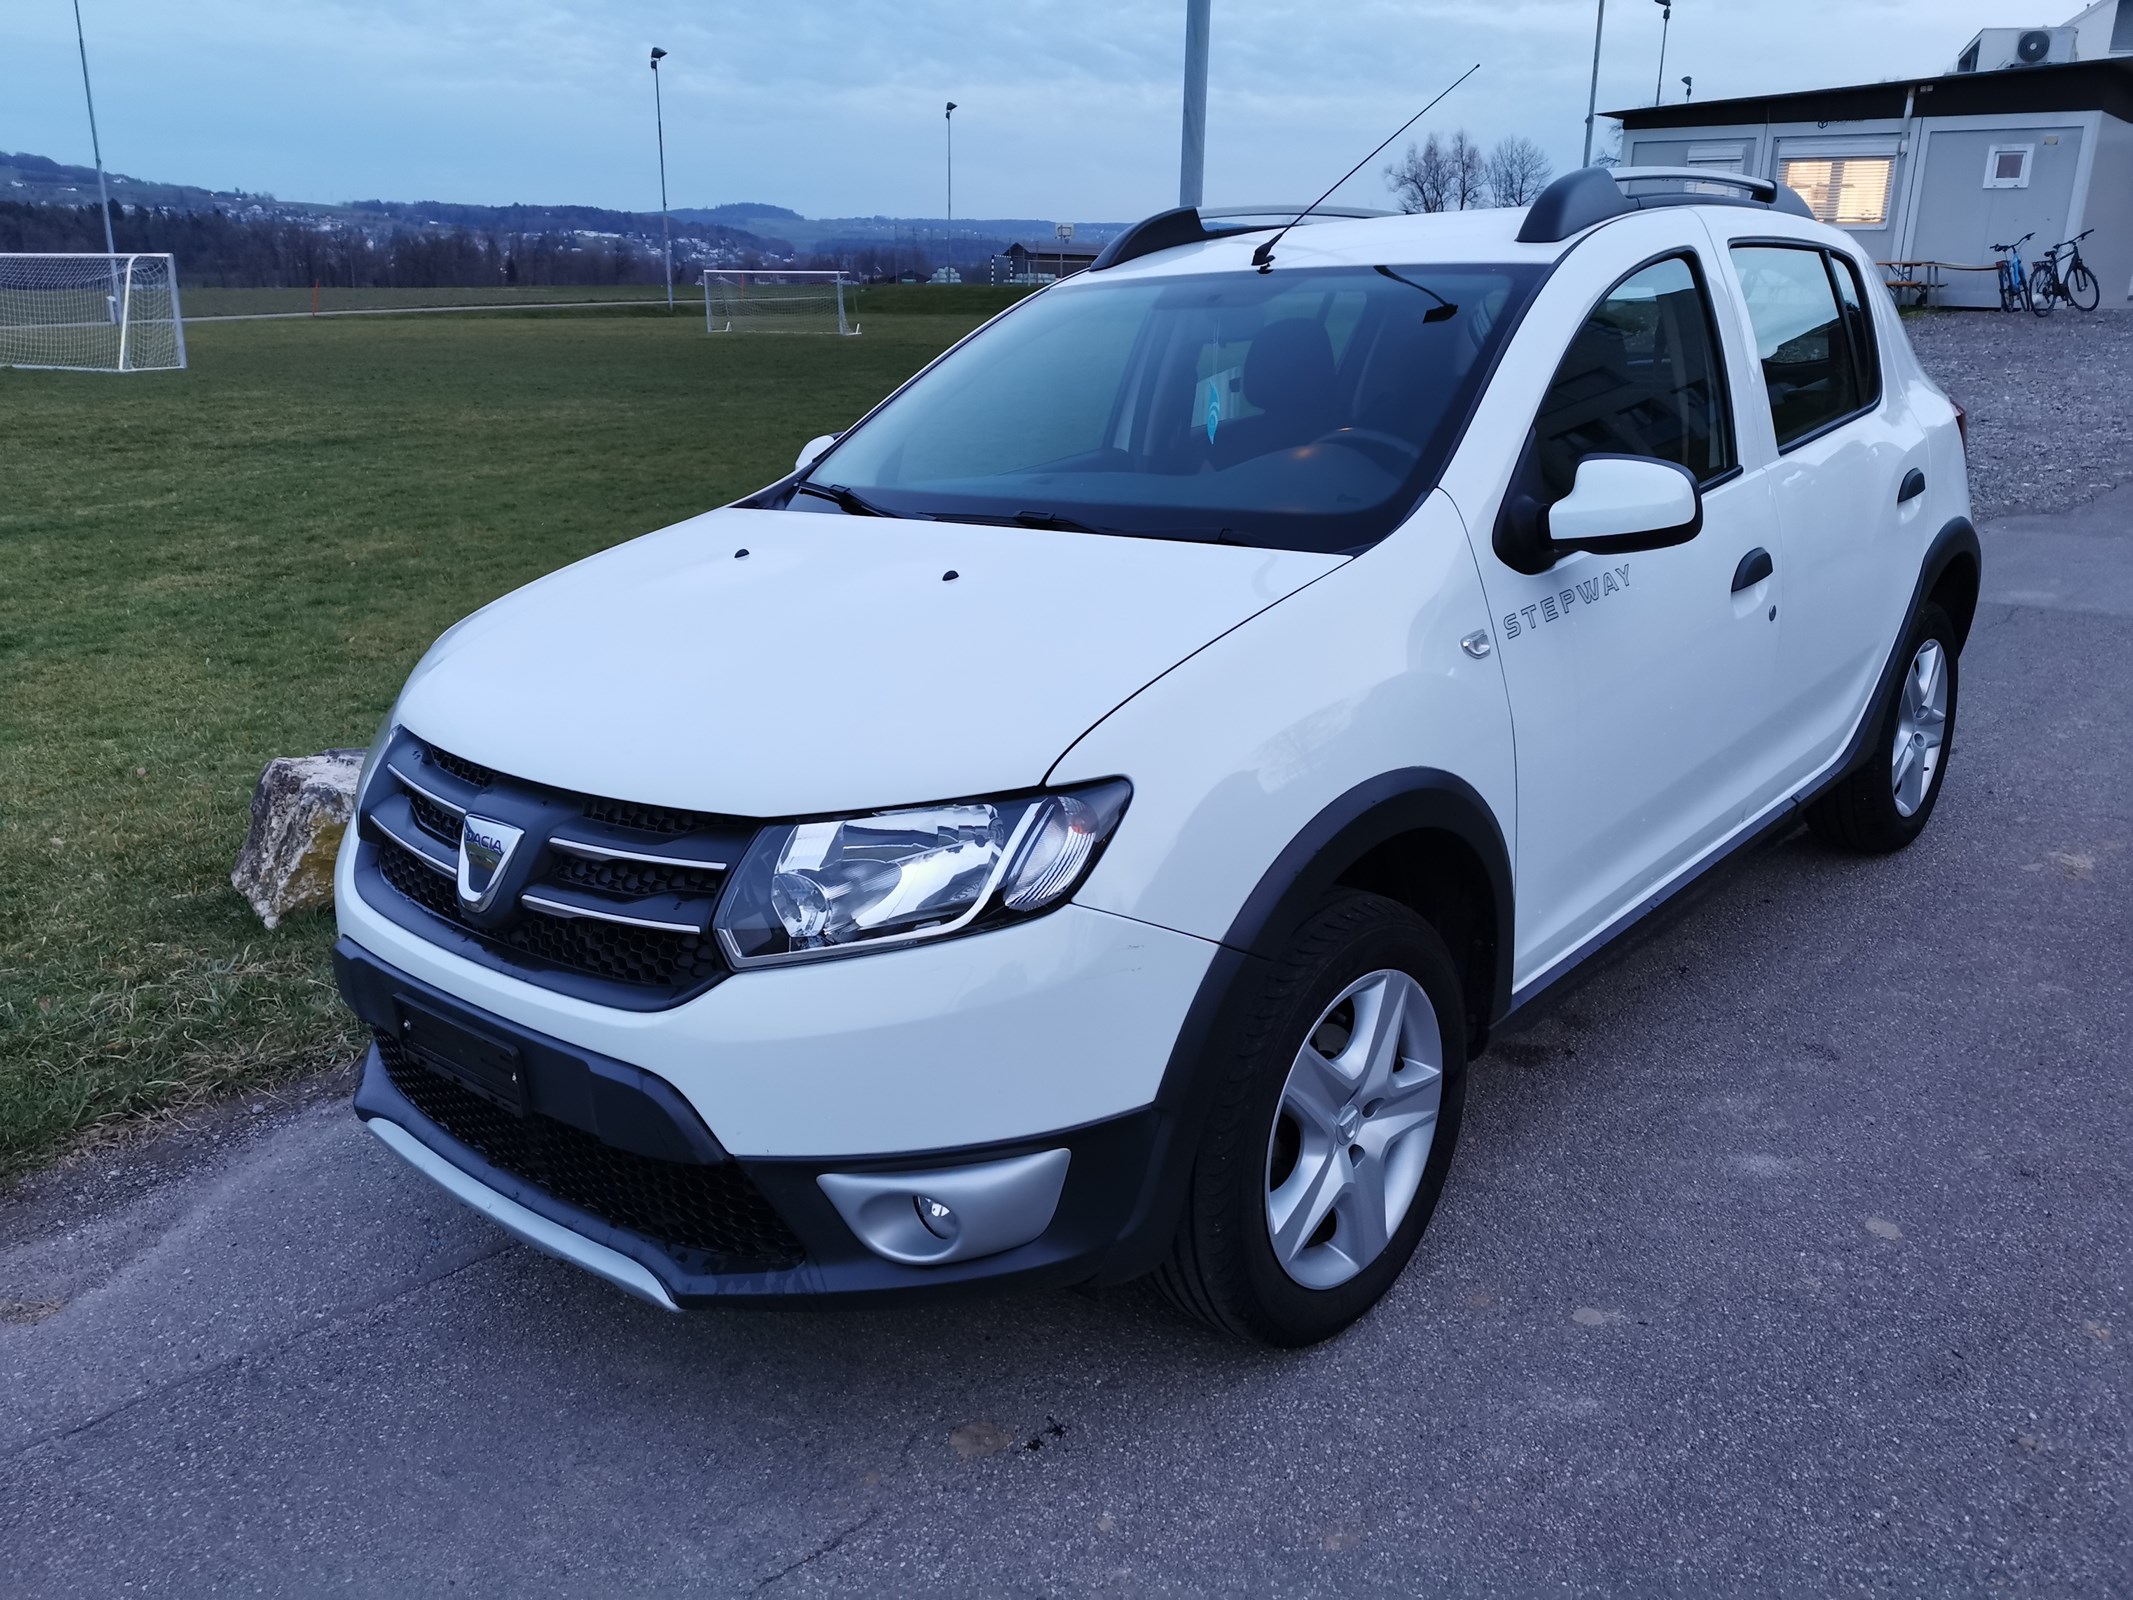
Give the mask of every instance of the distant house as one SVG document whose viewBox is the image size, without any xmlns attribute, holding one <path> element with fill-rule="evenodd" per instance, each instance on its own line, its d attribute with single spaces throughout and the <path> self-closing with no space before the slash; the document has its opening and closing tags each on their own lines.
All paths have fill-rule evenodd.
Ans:
<svg viewBox="0 0 2133 1600">
<path fill-rule="evenodd" d="M 2133 297 L 2133 0 L 2101 0 L 2059 28 L 1985 29 L 1964 48 L 1953 71 L 1939 76 L 1724 100 L 1677 103 L 1610 112 L 1622 124 L 1624 165 L 1704 168 L 1777 178 L 1800 193 L 1820 218 L 1848 231 L 1880 262 L 1928 260 L 1989 268 L 1995 259 L 1990 247 L 2034 231 L 2025 260 L 2089 227 L 2098 230 L 2081 248 L 2103 286 L 2106 304 Z M 1940 270 L 1935 303 L 1988 306 L 1999 303 L 1994 273 Z"/>
<path fill-rule="evenodd" d="M 992 281 L 1015 284 L 1048 283 L 1087 269 L 1103 248 L 1096 244 L 1077 244 L 1069 240 L 1036 246 L 1014 243 L 992 261 Z"/>
</svg>

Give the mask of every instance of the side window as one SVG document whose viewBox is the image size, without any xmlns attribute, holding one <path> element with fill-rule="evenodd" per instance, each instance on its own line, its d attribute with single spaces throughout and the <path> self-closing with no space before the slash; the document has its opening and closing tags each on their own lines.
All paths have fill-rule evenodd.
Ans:
<svg viewBox="0 0 2133 1600">
<path fill-rule="evenodd" d="M 1534 423 L 1534 459 L 1551 501 L 1571 492 L 1580 460 L 1595 453 L 1652 456 L 1679 464 L 1705 483 L 1730 471 L 1736 462 L 1708 297 L 1689 258 L 1672 256 L 1640 269 L 1613 288 L 1575 335 L 1551 383 Z"/>
<path fill-rule="evenodd" d="M 1870 337 L 1856 281 L 1847 266 L 1836 267 L 1836 280 L 1849 288 L 1849 305 L 1841 312 L 1830 259 L 1823 251 L 1809 247 L 1750 245 L 1732 249 L 1753 328 L 1779 448 L 1783 449 L 1867 407 L 1879 385 L 1864 381 L 1874 369 L 1870 343 L 1855 356 L 1855 344 Z"/>
<path fill-rule="evenodd" d="M 1861 284 L 1856 264 L 1842 256 L 1831 254 L 1828 259 L 1832 276 L 1837 288 L 1841 312 L 1851 339 L 1854 362 L 1858 372 L 1862 406 L 1872 407 L 1881 399 L 1881 369 L 1870 315 L 1864 304 Z"/>
</svg>

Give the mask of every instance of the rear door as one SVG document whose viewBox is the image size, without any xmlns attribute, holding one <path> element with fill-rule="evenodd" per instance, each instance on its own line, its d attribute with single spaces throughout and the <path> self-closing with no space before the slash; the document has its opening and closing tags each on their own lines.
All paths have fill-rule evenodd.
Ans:
<svg viewBox="0 0 2133 1600">
<path fill-rule="evenodd" d="M 1741 351 L 1714 303 L 1710 238 L 1688 212 L 1627 217 L 1598 230 L 1565 258 L 1526 315 L 1513 351 L 1476 416 L 1469 438 L 1524 438 L 1521 464 L 1510 481 L 1476 482 L 1454 468 L 1445 485 L 1467 516 L 1512 707 L 1517 767 L 1517 984 L 1539 977 L 1721 839 L 1774 792 L 1769 752 L 1779 575 L 1734 585 L 1754 552 L 1774 555 L 1779 535 L 1761 460 L 1744 464 L 1735 439 L 1726 358 Z M 1703 526 L 1685 545 L 1625 555 L 1570 554 L 1538 576 L 1517 571 L 1497 555 L 1492 531 L 1508 493 L 1560 499 L 1586 454 L 1653 455 L 1688 468 L 1703 489 Z M 1510 452 L 1464 452 L 1465 462 L 1494 459 L 1499 476 Z"/>
<path fill-rule="evenodd" d="M 1923 540 L 1918 520 L 1937 497 L 1926 495 L 1927 434 L 1899 389 L 1886 385 L 1869 295 L 1881 296 L 1848 255 L 1805 241 L 1762 237 L 1737 224 L 1726 237 L 1727 264 L 1760 370 L 1762 404 L 1743 404 L 1743 430 L 1776 454 L 1771 483 L 1783 539 L 1778 562 L 1784 586 L 1775 735 L 1787 783 L 1803 785 L 1839 755 L 1866 708 L 1910 601 Z"/>
</svg>

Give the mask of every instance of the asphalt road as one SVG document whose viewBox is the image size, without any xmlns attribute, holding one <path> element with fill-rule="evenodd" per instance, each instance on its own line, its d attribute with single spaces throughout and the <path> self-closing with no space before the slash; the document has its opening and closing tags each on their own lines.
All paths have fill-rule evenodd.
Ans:
<svg viewBox="0 0 2133 1600">
<path fill-rule="evenodd" d="M 64 1169 L 0 1208 L 0 1587 L 13 1594 L 736 1591 L 911 1593 L 2127 1592 L 2133 1585 L 2133 1105 L 2126 1017 L 2133 962 L 2133 490 L 2082 512 L 1988 529 L 1988 595 L 1967 651 L 1951 781 L 1923 842 L 1896 860 L 1850 860 L 1794 835 L 1758 855 L 1478 1064 L 1459 1161 L 1430 1237 L 1388 1304 L 1329 1348 L 1281 1356 L 1228 1347 L 1128 1290 L 870 1313 L 662 1315 L 515 1244 L 400 1165 L 335 1102 L 260 1114 Z"/>
</svg>

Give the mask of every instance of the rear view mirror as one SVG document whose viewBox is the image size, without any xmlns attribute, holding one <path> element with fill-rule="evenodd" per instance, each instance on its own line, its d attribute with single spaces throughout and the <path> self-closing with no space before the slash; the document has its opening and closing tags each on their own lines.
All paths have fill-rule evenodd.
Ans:
<svg viewBox="0 0 2133 1600">
<path fill-rule="evenodd" d="M 1547 539 L 1558 555 L 1576 550 L 1607 554 L 1662 548 L 1687 542 L 1700 530 L 1702 514 L 1700 495 L 1694 477 L 1681 465 L 1653 457 L 1591 454 L 1580 461 L 1571 493 L 1548 507 L 1543 518 Z"/>
<path fill-rule="evenodd" d="M 809 468 L 835 443 L 838 436 L 834 434 L 824 434 L 811 439 L 801 450 L 795 462 L 795 470 L 803 471 Z"/>
</svg>

